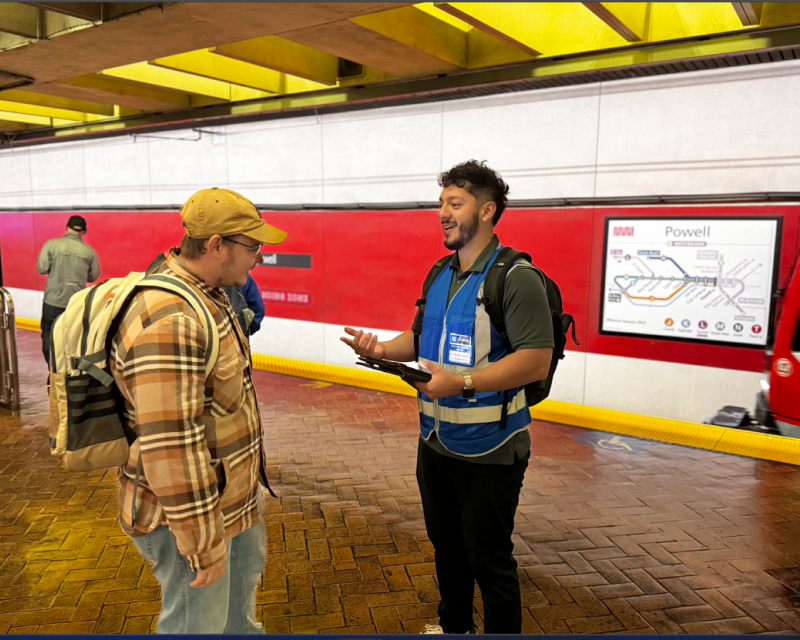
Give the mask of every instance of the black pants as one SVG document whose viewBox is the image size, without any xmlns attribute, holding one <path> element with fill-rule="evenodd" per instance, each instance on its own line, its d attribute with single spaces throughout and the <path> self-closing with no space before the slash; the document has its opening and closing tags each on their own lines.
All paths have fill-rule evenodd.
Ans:
<svg viewBox="0 0 800 640">
<path fill-rule="evenodd" d="M 50 359 L 50 347 L 52 326 L 58 316 L 64 312 L 65 308 L 57 307 L 43 303 L 41 326 L 42 350 L 47 363 Z"/>
<path fill-rule="evenodd" d="M 435 551 L 435 562 L 441 597 L 438 613 L 443 630 L 450 633 L 466 633 L 472 629 L 474 584 L 477 579 L 484 605 L 484 634 L 521 634 L 521 597 L 511 537 L 523 479 L 528 463 L 529 455 L 511 465 L 480 464 L 439 454 L 420 439 L 416 472 L 421 494 L 427 532 Z"/>
</svg>

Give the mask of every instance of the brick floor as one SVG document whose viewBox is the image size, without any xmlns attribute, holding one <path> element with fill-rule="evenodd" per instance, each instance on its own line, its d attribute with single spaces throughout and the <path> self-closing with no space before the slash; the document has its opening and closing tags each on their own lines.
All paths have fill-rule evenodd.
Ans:
<svg viewBox="0 0 800 640">
<path fill-rule="evenodd" d="M 800 632 L 800 471 L 797 467 L 663 444 L 641 442 L 554 424 L 536 423 L 532 426 L 533 455 L 523 488 L 514 537 L 523 594 L 523 630 L 533 633 L 594 633 L 611 632 L 714 633 Z M 414 472 L 417 437 L 415 402 L 408 398 L 257 372 L 256 381 L 270 447 L 269 473 L 280 499 L 266 502 L 269 554 L 258 596 L 258 613 L 269 632 L 416 633 L 435 620 L 438 595 L 431 546 L 426 538 Z M 0 633 L 146 633 L 154 630 L 159 608 L 159 588 L 146 565 L 118 526 L 115 472 L 64 473 L 50 456 L 45 433 L 46 400 L 38 334 L 20 331 L 18 337 L 22 371 L 23 413 L 15 418 L 0 409 Z M 476 619 L 481 627 L 481 603 L 476 599 Z"/>
</svg>

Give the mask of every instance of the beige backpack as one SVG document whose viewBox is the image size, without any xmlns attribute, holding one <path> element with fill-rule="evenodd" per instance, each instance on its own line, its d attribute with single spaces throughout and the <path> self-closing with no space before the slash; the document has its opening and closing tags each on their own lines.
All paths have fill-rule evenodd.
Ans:
<svg viewBox="0 0 800 640">
<path fill-rule="evenodd" d="M 219 344 L 218 329 L 207 307 L 192 287 L 176 277 L 154 272 L 165 259 L 160 255 L 145 273 L 134 272 L 123 278 L 109 279 L 72 296 L 64 313 L 53 324 L 50 360 L 49 433 L 51 453 L 62 460 L 67 471 L 88 471 L 119 466 L 127 462 L 131 444 L 136 437 L 123 420 L 124 401 L 109 371 L 108 356 L 112 340 L 117 330 L 124 311 L 135 292 L 145 287 L 158 288 L 173 292 L 188 302 L 197 313 L 205 330 L 208 346 L 205 356 L 205 374 L 209 376 L 217 360 Z"/>
</svg>

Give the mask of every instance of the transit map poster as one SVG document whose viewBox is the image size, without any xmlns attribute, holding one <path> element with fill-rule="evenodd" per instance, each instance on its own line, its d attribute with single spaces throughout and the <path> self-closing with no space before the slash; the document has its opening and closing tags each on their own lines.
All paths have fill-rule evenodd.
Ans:
<svg viewBox="0 0 800 640">
<path fill-rule="evenodd" d="M 781 222 L 780 217 L 640 218 L 606 218 L 601 311 L 601 332 L 650 336 L 659 338 L 762 347 L 767 343 L 775 286 Z"/>
</svg>

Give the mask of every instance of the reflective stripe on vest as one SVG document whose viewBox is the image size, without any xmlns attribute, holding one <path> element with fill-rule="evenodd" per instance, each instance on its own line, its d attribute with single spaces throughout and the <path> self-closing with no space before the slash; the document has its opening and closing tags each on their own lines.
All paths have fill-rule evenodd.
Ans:
<svg viewBox="0 0 800 640">
<path fill-rule="evenodd" d="M 499 334 L 494 329 L 482 301 L 485 276 L 502 247 L 498 247 L 482 272 L 470 272 L 448 305 L 447 301 L 452 275 L 451 268 L 444 268 L 427 292 L 418 357 L 435 362 L 452 373 L 459 374 L 484 368 L 509 354 Z M 504 392 L 477 392 L 472 399 L 463 398 L 460 394 L 434 400 L 418 392 L 418 402 L 422 437 L 427 440 L 435 429 L 443 446 L 450 451 L 465 456 L 480 456 L 495 450 L 516 433 L 527 428 L 531 420 L 523 386 L 508 390 L 508 416 L 505 430 L 500 429 Z"/>
</svg>

